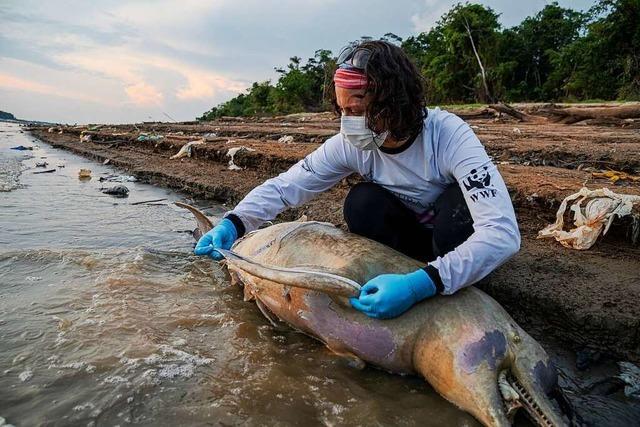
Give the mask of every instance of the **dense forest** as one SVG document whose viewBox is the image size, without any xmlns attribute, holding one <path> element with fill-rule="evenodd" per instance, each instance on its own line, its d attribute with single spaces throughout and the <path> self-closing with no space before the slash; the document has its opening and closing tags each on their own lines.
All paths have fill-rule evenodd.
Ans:
<svg viewBox="0 0 640 427">
<path fill-rule="evenodd" d="M 551 3 L 513 28 L 502 28 L 497 11 L 479 4 L 456 4 L 429 31 L 403 39 L 390 32 L 380 39 L 398 44 L 414 61 L 424 77 L 428 104 L 474 103 L 481 102 L 619 100 L 640 100 L 640 0 L 600 0 L 587 11 L 576 11 Z M 256 82 L 244 93 L 211 109 L 197 119 L 208 120 L 223 116 L 242 116 L 284 114 L 306 111 L 321 111 L 331 109 L 325 96 L 336 66 L 333 53 L 322 48 L 306 61 L 294 56 L 285 68 L 275 68 L 279 76 L 274 85 L 271 81 Z"/>
</svg>

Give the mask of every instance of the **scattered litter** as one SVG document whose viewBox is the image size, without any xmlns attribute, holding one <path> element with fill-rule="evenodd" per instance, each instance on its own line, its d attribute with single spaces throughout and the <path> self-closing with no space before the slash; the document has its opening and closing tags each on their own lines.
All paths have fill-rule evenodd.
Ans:
<svg viewBox="0 0 640 427">
<path fill-rule="evenodd" d="M 33 372 L 30 370 L 28 369 L 19 374 L 19 378 L 22 382 L 26 382 L 30 380 L 33 376 Z"/>
<path fill-rule="evenodd" d="M 278 139 L 278 143 L 291 144 L 294 140 L 293 136 L 289 135 L 284 135 Z"/>
<path fill-rule="evenodd" d="M 480 128 L 480 127 L 476 125 L 470 125 L 471 128 L 475 130 L 481 129 Z"/>
<path fill-rule="evenodd" d="M 33 147 L 26 147 L 22 145 L 20 145 L 18 146 L 9 148 L 13 150 L 23 151 L 28 150 L 32 151 L 33 149 Z"/>
<path fill-rule="evenodd" d="M 65 168 L 65 165 L 63 164 L 57 164 L 57 167 L 60 168 Z"/>
<path fill-rule="evenodd" d="M 85 134 L 80 136 L 80 142 L 83 143 L 87 143 L 92 142 L 92 135 L 90 134 Z"/>
<path fill-rule="evenodd" d="M 521 135 L 522 133 L 520 129 L 518 128 L 513 128 L 513 133 L 518 134 L 516 135 Z"/>
<path fill-rule="evenodd" d="M 138 205 L 142 204 L 158 202 L 168 200 L 165 198 L 161 198 L 163 199 L 156 199 L 144 201 L 142 201 L 130 203 L 130 205 Z"/>
<path fill-rule="evenodd" d="M 48 133 L 60 132 L 63 129 L 56 127 L 52 127 L 48 128 Z"/>
<path fill-rule="evenodd" d="M 99 180 L 101 182 L 105 181 L 112 182 L 118 182 L 122 183 L 127 182 L 136 182 L 137 178 L 133 176 L 127 175 L 109 175 L 104 177 L 100 177 Z"/>
<path fill-rule="evenodd" d="M 600 234 L 606 234 L 615 217 L 623 217 L 631 214 L 634 204 L 640 203 L 640 196 L 617 194 L 605 188 L 593 190 L 583 187 L 580 191 L 565 198 L 562 202 L 556 215 L 556 222 L 546 227 L 538 233 L 538 238 L 546 238 L 553 237 L 565 247 L 577 249 L 588 249 L 593 245 Z M 564 216 L 568 203 L 577 199 L 570 207 L 573 214 L 575 228 L 569 231 L 563 231 Z M 586 199 L 590 199 L 583 208 L 582 205 Z"/>
<path fill-rule="evenodd" d="M 114 196 L 115 197 L 127 197 L 129 193 L 129 188 L 124 185 L 120 184 L 112 187 L 106 188 L 102 188 L 100 189 L 102 193 Z"/>
<path fill-rule="evenodd" d="M 230 157 L 230 159 L 228 163 L 228 169 L 231 170 L 241 170 L 242 168 L 238 166 L 234 163 L 234 157 L 238 152 L 242 150 L 251 151 L 255 151 L 255 150 L 249 147 L 244 146 L 240 146 L 238 147 L 234 147 L 229 149 L 226 155 L 226 156 Z"/>
<path fill-rule="evenodd" d="M 91 170 L 87 169 L 80 169 L 79 173 L 78 175 L 79 179 L 90 179 L 91 177 Z"/>
<path fill-rule="evenodd" d="M 640 181 L 640 176 L 634 176 L 624 172 L 613 170 L 610 170 L 602 172 L 592 172 L 592 176 L 596 178 L 608 178 L 613 184 L 621 180 L 628 180 L 634 182 Z"/>
<path fill-rule="evenodd" d="M 108 165 L 110 163 L 110 159 L 105 159 L 102 164 L 104 165 Z"/>
<path fill-rule="evenodd" d="M 48 162 L 36 162 L 35 167 L 40 167 L 44 168 L 48 166 Z"/>
<path fill-rule="evenodd" d="M 629 362 L 618 362 L 621 372 L 617 377 L 618 378 L 625 382 L 624 394 L 628 397 L 632 397 L 640 399 L 640 368 L 637 366 Z"/>
<path fill-rule="evenodd" d="M 214 139 L 218 137 L 219 136 L 215 133 L 211 132 L 210 133 L 206 133 L 203 135 L 203 139 L 206 140 Z"/>
<path fill-rule="evenodd" d="M 184 157 L 191 157 L 192 149 L 193 145 L 200 145 L 205 143 L 205 141 L 203 140 L 197 140 L 195 141 L 191 141 L 182 146 L 178 153 L 170 157 L 170 159 L 176 159 Z"/>
<path fill-rule="evenodd" d="M 164 138 L 164 136 L 160 135 L 156 135 L 150 134 L 142 133 L 137 137 L 137 141 L 141 142 L 152 141 L 158 141 Z"/>
<path fill-rule="evenodd" d="M 38 174 L 51 173 L 56 171 L 56 169 L 48 169 L 48 170 L 33 172 L 33 174 Z"/>
</svg>

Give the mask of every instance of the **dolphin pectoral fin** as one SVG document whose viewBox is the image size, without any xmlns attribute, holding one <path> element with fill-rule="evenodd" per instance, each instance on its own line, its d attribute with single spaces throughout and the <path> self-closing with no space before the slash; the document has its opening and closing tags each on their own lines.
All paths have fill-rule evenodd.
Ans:
<svg viewBox="0 0 640 427">
<path fill-rule="evenodd" d="M 269 308 L 265 306 L 259 298 L 255 298 L 256 305 L 257 305 L 260 311 L 264 316 L 271 324 L 275 329 L 280 330 L 288 329 L 282 325 L 280 320 L 273 314 Z"/>
<path fill-rule="evenodd" d="M 327 349 L 337 356 L 341 357 L 346 361 L 349 366 L 358 370 L 363 370 L 366 366 L 366 362 L 356 355 L 351 352 L 341 349 L 341 344 L 336 344 L 332 345 L 328 343 L 325 343 Z"/>
<path fill-rule="evenodd" d="M 201 236 L 213 228 L 213 224 L 212 223 L 203 212 L 192 206 L 181 202 L 173 202 L 177 206 L 189 210 L 194 216 L 196 220 L 197 228 L 194 232 L 194 239 L 199 240 Z"/>
</svg>

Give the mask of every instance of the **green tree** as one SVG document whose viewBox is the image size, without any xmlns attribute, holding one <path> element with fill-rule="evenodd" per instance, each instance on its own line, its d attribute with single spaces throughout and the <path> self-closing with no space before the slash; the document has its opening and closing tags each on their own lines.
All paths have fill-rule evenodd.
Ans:
<svg viewBox="0 0 640 427">
<path fill-rule="evenodd" d="M 549 83 L 560 87 L 563 95 L 571 99 L 592 99 L 590 98 L 640 100 L 640 0 L 602 0 L 590 10 L 591 17 L 586 35 L 567 46 L 557 55 L 552 60 L 554 67 Z"/>
<path fill-rule="evenodd" d="M 549 77 L 553 70 L 554 65 L 553 60 L 561 50 L 578 39 L 586 21 L 586 14 L 561 7 L 555 2 L 546 6 L 534 16 L 525 18 L 521 24 L 502 33 L 500 60 L 505 72 L 501 77 L 504 86 L 509 88 L 507 92 L 507 98 L 511 100 L 543 100 L 556 99 L 562 95 L 560 89 L 552 82 L 548 82 Z"/>
<path fill-rule="evenodd" d="M 428 103 L 449 102 L 472 102 L 478 99 L 488 101 L 501 91 L 495 70 L 500 36 L 498 16 L 491 8 L 476 4 L 457 4 L 440 19 L 430 31 L 407 39 L 401 46 L 419 66 L 426 82 Z M 487 85 L 484 84 L 483 69 Z"/>
</svg>

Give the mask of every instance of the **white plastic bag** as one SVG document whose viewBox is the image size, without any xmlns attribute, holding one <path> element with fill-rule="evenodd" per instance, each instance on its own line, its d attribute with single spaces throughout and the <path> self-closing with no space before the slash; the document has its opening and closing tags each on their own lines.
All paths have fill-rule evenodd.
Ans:
<svg viewBox="0 0 640 427">
<path fill-rule="evenodd" d="M 566 247 L 583 250 L 588 249 L 593 245 L 600 234 L 606 234 L 615 217 L 622 217 L 631 214 L 634 205 L 640 203 L 640 196 L 617 194 L 606 188 L 593 190 L 583 187 L 580 191 L 565 198 L 562 202 L 556 215 L 556 222 L 546 227 L 538 233 L 538 238 L 554 238 Z M 577 199 L 570 207 L 573 214 L 575 228 L 568 231 L 563 231 L 564 216 L 568 203 Z"/>
</svg>

